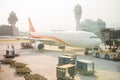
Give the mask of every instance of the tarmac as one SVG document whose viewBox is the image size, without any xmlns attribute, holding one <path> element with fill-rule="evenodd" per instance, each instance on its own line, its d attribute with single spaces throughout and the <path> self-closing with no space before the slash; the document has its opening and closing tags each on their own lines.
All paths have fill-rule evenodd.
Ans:
<svg viewBox="0 0 120 80">
<path fill-rule="evenodd" d="M 15 47 L 15 52 L 21 56 L 14 58 L 17 62 L 21 62 L 26 63 L 28 67 L 32 70 L 31 74 L 35 74 L 36 73 L 40 74 L 44 76 L 49 80 L 56 80 L 56 68 L 58 61 L 58 56 L 60 56 L 67 53 L 72 53 L 76 55 L 78 55 L 77 58 L 78 60 L 83 59 L 93 61 L 95 65 L 95 69 L 96 73 L 94 74 L 97 76 L 88 76 L 77 74 L 76 80 L 120 80 L 120 61 L 115 61 L 107 60 L 96 58 L 90 55 L 85 56 L 83 53 L 83 49 L 82 48 L 78 48 L 66 47 L 68 48 L 64 51 L 60 51 L 62 50 L 57 49 L 57 47 L 49 46 L 45 46 L 45 49 L 40 51 L 33 49 L 21 49 L 20 44 L 20 42 L 1 42 L 0 45 L 0 59 L 3 59 L 3 55 L 5 54 L 5 50 L 6 50 L 8 45 L 14 45 Z M 25 80 L 23 76 L 20 76 L 16 75 L 15 70 L 15 68 L 12 68 L 8 65 L 3 65 L 2 63 L 0 71 L 0 80 Z"/>
</svg>

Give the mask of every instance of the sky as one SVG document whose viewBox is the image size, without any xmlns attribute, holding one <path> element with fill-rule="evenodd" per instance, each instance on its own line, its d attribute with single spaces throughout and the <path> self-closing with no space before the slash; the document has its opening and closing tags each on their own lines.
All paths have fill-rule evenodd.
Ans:
<svg viewBox="0 0 120 80">
<path fill-rule="evenodd" d="M 43 31 L 60 30 L 76 30 L 76 24 L 74 12 L 74 8 L 77 4 L 81 5 L 82 9 L 82 13 L 80 22 L 84 21 L 86 19 L 91 19 L 96 21 L 99 18 L 106 22 L 107 26 L 109 24 L 116 23 L 120 23 L 120 0 L 0 0 L 0 25 L 4 24 L 8 24 L 7 18 L 8 20 L 9 14 L 12 10 L 13 11 L 15 12 L 17 17 L 18 17 L 18 21 L 16 24 L 16 28 L 17 26 L 20 31 L 28 31 L 28 17 L 30 17 L 32 21 L 34 28 L 35 26 L 36 31 Z"/>
</svg>

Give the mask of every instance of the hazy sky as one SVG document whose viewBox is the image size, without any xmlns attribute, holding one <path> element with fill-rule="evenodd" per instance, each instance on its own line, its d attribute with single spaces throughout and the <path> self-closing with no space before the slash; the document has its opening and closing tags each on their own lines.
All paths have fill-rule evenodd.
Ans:
<svg viewBox="0 0 120 80">
<path fill-rule="evenodd" d="M 74 12 L 73 10 L 76 5 L 79 4 L 82 6 L 82 14 L 81 21 L 83 21 L 88 18 L 93 20 L 97 20 L 98 17 L 107 23 L 105 24 L 116 23 L 120 22 L 120 0 L 0 0 L 0 24 L 8 24 L 8 22 L 7 20 L 10 12 L 13 11 L 15 12 L 17 16 L 19 21 L 16 24 L 16 25 L 19 29 L 20 30 L 24 31 L 28 31 L 28 17 L 30 17 L 36 30 L 39 31 L 60 30 L 75 30 L 76 26 L 75 21 Z"/>
</svg>

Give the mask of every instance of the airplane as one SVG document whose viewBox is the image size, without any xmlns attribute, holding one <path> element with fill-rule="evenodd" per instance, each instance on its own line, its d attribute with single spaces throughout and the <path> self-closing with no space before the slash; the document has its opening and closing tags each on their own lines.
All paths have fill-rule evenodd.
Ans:
<svg viewBox="0 0 120 80">
<path fill-rule="evenodd" d="M 55 31 L 43 32 L 39 32 L 41 33 L 36 32 L 31 21 L 30 17 L 28 18 L 29 24 L 29 31 L 30 29 L 29 36 L 30 36 L 33 41 L 34 39 L 33 45 L 32 43 L 33 48 L 34 48 L 38 50 L 39 50 L 43 49 L 45 44 L 50 45 L 58 46 L 59 49 L 65 49 L 65 46 L 80 47 L 87 48 L 91 48 L 97 46 L 101 43 L 101 39 L 100 38 L 99 39 L 97 35 L 91 32 L 83 31 Z"/>
</svg>

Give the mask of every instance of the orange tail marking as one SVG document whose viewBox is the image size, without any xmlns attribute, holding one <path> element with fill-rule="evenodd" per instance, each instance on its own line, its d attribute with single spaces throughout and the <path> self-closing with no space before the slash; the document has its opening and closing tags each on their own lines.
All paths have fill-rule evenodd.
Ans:
<svg viewBox="0 0 120 80">
<path fill-rule="evenodd" d="M 35 30 L 32 24 L 30 17 L 28 18 L 29 24 L 29 28 L 30 32 L 35 32 Z"/>
</svg>

